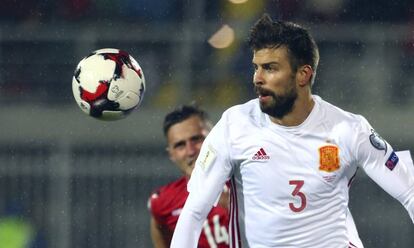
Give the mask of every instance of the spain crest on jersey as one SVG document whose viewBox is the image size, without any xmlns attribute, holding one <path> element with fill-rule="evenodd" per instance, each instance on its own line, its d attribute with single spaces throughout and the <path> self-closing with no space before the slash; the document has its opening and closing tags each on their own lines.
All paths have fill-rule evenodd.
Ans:
<svg viewBox="0 0 414 248">
<path fill-rule="evenodd" d="M 339 149 L 337 146 L 333 145 L 327 145 L 319 148 L 319 163 L 320 161 L 319 170 L 320 170 L 328 172 L 333 172 L 339 169 L 340 167 L 339 153 Z"/>
</svg>

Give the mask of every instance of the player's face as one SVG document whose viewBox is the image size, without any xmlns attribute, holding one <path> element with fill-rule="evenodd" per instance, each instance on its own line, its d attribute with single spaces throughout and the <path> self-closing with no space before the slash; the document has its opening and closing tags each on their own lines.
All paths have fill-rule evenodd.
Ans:
<svg viewBox="0 0 414 248">
<path fill-rule="evenodd" d="M 199 154 L 202 143 L 207 135 L 208 133 L 208 128 L 205 122 L 204 122 L 197 116 L 191 116 L 191 117 L 179 123 L 175 124 L 171 126 L 167 134 L 167 139 L 168 145 L 167 149 L 169 153 L 170 158 L 187 177 L 190 176 L 195 164 L 195 162 Z"/>
<path fill-rule="evenodd" d="M 295 102 L 297 98 L 296 79 L 296 73 L 292 71 L 286 47 L 281 47 L 277 48 L 267 48 L 255 51 L 253 57 L 253 65 L 255 70 L 253 80 L 255 92 L 258 94 L 261 110 L 265 113 L 276 118 L 281 118 L 292 111 Z"/>
</svg>

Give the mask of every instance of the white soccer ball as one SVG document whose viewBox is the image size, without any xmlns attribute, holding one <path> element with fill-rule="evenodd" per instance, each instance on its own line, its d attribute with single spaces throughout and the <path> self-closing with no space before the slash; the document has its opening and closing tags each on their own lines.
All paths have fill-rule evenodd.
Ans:
<svg viewBox="0 0 414 248">
<path fill-rule="evenodd" d="M 72 89 L 75 100 L 83 112 L 95 118 L 102 120 L 116 120 L 124 118 L 133 110 L 139 106 L 143 98 L 145 90 L 145 78 L 142 69 L 135 59 L 126 52 L 118 49 L 108 48 L 104 48 L 93 52 L 89 55 L 81 60 L 77 66 L 72 81 Z"/>
</svg>

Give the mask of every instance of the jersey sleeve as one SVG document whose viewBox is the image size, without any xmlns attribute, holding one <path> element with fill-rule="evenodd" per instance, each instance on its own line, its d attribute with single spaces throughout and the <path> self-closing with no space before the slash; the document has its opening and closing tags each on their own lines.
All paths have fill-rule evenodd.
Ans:
<svg viewBox="0 0 414 248">
<path fill-rule="evenodd" d="M 356 159 L 359 166 L 363 168 L 367 175 L 372 179 L 389 194 L 399 201 L 407 210 L 413 222 L 414 222 L 414 166 L 409 152 L 397 152 L 382 138 L 375 131 L 365 119 L 361 116 L 361 124 L 357 130 L 355 137 L 356 147 Z"/>
<path fill-rule="evenodd" d="M 198 242 L 202 226 L 209 212 L 218 199 L 227 180 L 229 179 L 232 169 L 231 163 L 229 157 L 228 134 L 225 113 L 215 126 L 204 141 L 194 169 L 188 184 L 189 195 L 182 211 L 175 229 L 171 245 L 172 248 L 193 247 L 197 247 Z"/>
<path fill-rule="evenodd" d="M 157 191 L 155 192 L 153 192 L 149 198 L 147 203 L 147 207 L 151 215 L 156 219 L 158 223 L 162 223 L 163 221 L 160 213 L 159 206 L 159 192 Z"/>
</svg>

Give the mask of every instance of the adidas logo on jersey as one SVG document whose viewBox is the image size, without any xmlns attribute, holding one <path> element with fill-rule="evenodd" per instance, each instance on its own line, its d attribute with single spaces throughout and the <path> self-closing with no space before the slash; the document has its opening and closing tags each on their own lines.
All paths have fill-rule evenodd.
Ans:
<svg viewBox="0 0 414 248">
<path fill-rule="evenodd" d="M 260 148 L 260 150 L 256 152 L 256 154 L 251 158 L 254 160 L 266 160 L 270 159 L 270 156 L 267 155 L 263 148 Z"/>
</svg>

